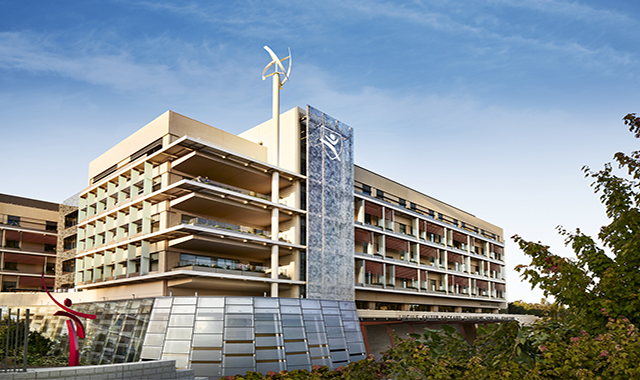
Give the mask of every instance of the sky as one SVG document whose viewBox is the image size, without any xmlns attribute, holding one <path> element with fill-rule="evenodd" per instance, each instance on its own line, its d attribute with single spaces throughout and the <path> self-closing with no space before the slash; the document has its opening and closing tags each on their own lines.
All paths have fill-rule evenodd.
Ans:
<svg viewBox="0 0 640 380">
<path fill-rule="evenodd" d="M 290 80 L 281 92 L 281 110 L 308 104 L 355 128 L 355 163 L 503 227 L 505 231 L 509 301 L 539 302 L 544 294 L 521 280 L 514 266 L 530 263 L 509 238 L 514 234 L 550 245 L 553 252 L 572 257 L 555 228 L 580 229 L 593 236 L 606 221 L 603 207 L 580 168 L 585 165 L 598 170 L 618 151 L 631 152 L 638 145 L 621 121 L 625 114 L 639 111 L 637 87 L 640 83 L 640 3 L 623 0 L 480 0 L 382 1 L 378 0 L 268 1 L 202 1 L 68 0 L 63 2 L 0 0 L 0 122 L 2 154 L 0 192 L 59 203 L 87 187 L 88 163 L 168 109 L 236 134 L 271 118 L 271 82 L 261 80 L 262 68 L 271 61 L 263 46 L 268 45 L 281 57 L 292 51 L 293 65 Z"/>
</svg>

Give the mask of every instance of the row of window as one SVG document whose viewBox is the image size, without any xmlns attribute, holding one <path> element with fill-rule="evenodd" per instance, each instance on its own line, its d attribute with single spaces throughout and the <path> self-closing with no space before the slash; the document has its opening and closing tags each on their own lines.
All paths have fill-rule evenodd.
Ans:
<svg viewBox="0 0 640 380">
<path fill-rule="evenodd" d="M 25 220 L 19 216 L 7 215 L 7 219 L 6 224 L 10 226 L 34 227 L 35 223 L 33 221 Z M 51 221 L 45 221 L 45 230 L 57 232 L 57 222 Z"/>
</svg>

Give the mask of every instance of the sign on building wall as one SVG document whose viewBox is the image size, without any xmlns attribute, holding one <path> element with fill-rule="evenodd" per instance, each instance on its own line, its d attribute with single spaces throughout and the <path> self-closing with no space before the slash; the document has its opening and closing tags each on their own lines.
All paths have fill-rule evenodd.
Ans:
<svg viewBox="0 0 640 380">
<path fill-rule="evenodd" d="M 354 251 L 353 222 L 354 218 L 353 199 L 353 132 L 352 128 L 310 106 L 307 106 L 307 233 L 307 297 L 312 298 L 354 301 Z"/>
</svg>

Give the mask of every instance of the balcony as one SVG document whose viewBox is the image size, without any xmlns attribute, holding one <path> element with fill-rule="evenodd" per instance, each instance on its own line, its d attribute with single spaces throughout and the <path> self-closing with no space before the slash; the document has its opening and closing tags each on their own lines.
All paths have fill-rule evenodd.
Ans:
<svg viewBox="0 0 640 380">
<path fill-rule="evenodd" d="M 271 239 L 270 233 L 265 230 L 259 230 L 246 227 L 239 225 L 222 222 L 210 219 L 195 217 L 197 218 L 186 219 L 182 220 L 182 224 L 196 225 L 201 226 L 224 229 L 249 235 L 254 236 L 261 237 L 267 239 Z M 282 241 L 286 241 L 283 238 Z"/>
<path fill-rule="evenodd" d="M 184 270 L 201 271 L 211 273 L 218 273 L 223 274 L 247 276 L 269 278 L 272 276 L 270 274 L 271 268 L 263 266 L 256 266 L 248 264 L 239 263 L 226 265 L 224 267 L 217 265 L 211 265 L 199 264 L 194 261 L 190 260 L 188 261 L 180 261 L 178 265 L 171 269 L 174 270 Z M 290 276 L 286 275 L 285 271 L 281 270 L 278 276 L 279 279 L 284 279 L 291 280 Z"/>
</svg>

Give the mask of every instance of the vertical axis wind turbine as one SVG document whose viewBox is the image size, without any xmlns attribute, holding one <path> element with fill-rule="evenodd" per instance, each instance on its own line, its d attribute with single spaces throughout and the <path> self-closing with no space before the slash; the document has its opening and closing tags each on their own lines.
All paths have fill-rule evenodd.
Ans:
<svg viewBox="0 0 640 380">
<path fill-rule="evenodd" d="M 265 44 L 264 49 L 271 55 L 272 61 L 263 69 L 262 78 L 265 81 L 267 77 L 273 77 L 273 106 L 272 110 L 273 114 L 273 119 L 275 124 L 276 138 L 275 148 L 276 156 L 276 160 L 275 164 L 279 167 L 280 145 L 279 120 L 280 96 L 279 92 L 283 87 L 284 83 L 288 82 L 291 69 L 292 61 L 290 48 L 288 56 L 280 60 L 275 53 L 267 46 Z M 288 59 L 289 61 L 288 69 L 285 70 L 282 62 Z M 274 71 L 266 75 L 267 72 L 274 65 Z M 283 74 L 284 79 L 280 78 Z"/>
</svg>

